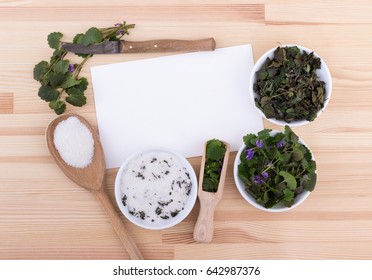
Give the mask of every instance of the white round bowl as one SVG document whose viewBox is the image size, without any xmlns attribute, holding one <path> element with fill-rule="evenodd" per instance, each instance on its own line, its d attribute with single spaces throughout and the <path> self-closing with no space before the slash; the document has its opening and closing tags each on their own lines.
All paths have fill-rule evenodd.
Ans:
<svg viewBox="0 0 372 280">
<path fill-rule="evenodd" d="M 143 228 L 155 230 L 159 230 L 169 228 L 176 225 L 186 218 L 193 208 L 196 202 L 197 197 L 198 185 L 197 178 L 193 168 L 186 158 L 177 152 L 175 151 L 163 148 L 152 148 L 134 154 L 124 161 L 119 170 L 116 176 L 115 185 L 115 196 L 118 207 L 126 218 L 133 223 Z M 130 213 L 127 207 L 124 205 L 122 200 L 124 195 L 122 189 L 122 178 L 130 164 L 136 161 L 137 158 L 144 155 L 150 155 L 158 153 L 166 153 L 171 155 L 181 163 L 182 167 L 184 167 L 189 176 L 191 184 L 191 189 L 182 210 L 180 210 L 176 216 L 165 219 L 158 220 L 154 223 L 147 219 L 142 219 Z M 151 187 L 155 180 L 147 186 L 151 192 Z M 145 198 L 141 197 L 144 204 Z M 171 199 L 172 195 L 169 195 L 169 199 Z M 127 198 L 129 201 L 131 198 Z M 156 197 L 156 195 L 151 197 Z"/>
<path fill-rule="evenodd" d="M 291 210 L 295 208 L 305 201 L 310 194 L 310 192 L 305 190 L 295 198 L 293 205 L 290 207 L 285 206 L 285 205 L 280 203 L 276 205 L 271 208 L 266 208 L 258 203 L 256 201 L 246 190 L 246 187 L 244 183 L 240 178 L 238 174 L 238 167 L 241 162 L 240 157 L 241 153 L 246 149 L 246 145 L 244 143 L 238 151 L 234 163 L 233 171 L 234 175 L 234 180 L 237 188 L 239 192 L 246 201 L 257 209 L 269 212 L 283 212 Z M 308 148 L 312 155 L 312 159 L 315 161 L 314 155 L 313 154 L 307 145 L 303 142 L 301 138 L 299 138 L 299 142 Z M 271 131 L 270 135 L 275 135 L 276 133 L 280 133 L 280 131 Z"/>
<path fill-rule="evenodd" d="M 305 51 L 309 53 L 313 52 L 315 57 L 321 58 L 321 68 L 317 70 L 317 74 L 320 80 L 325 81 L 325 88 L 326 92 L 325 96 L 324 107 L 317 114 L 317 118 L 326 108 L 330 100 L 332 92 L 332 79 L 331 74 L 327 65 L 323 59 L 316 53 L 310 49 L 299 45 L 293 44 L 280 45 L 280 47 L 286 47 L 297 46 L 301 51 Z M 259 95 L 253 90 L 253 86 L 257 80 L 257 76 L 256 72 L 260 70 L 265 63 L 267 58 L 273 59 L 274 55 L 274 51 L 278 48 L 274 47 L 262 55 L 256 62 L 252 70 L 249 81 L 249 92 L 255 105 L 255 99 Z M 293 121 L 289 123 L 283 120 L 279 120 L 274 118 L 267 118 L 260 108 L 254 106 L 260 115 L 264 118 L 273 123 L 277 125 L 283 126 L 287 125 L 292 126 L 301 126 L 310 122 L 307 120 L 303 120 Z"/>
</svg>

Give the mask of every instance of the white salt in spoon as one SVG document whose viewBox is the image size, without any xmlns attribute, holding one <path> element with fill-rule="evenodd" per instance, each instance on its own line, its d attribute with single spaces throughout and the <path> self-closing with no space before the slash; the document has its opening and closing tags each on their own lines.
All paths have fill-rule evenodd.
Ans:
<svg viewBox="0 0 372 280">
<path fill-rule="evenodd" d="M 194 240 L 200 242 L 204 243 L 208 243 L 212 241 L 213 237 L 214 227 L 214 212 L 217 205 L 222 197 L 227 168 L 228 164 L 228 160 L 230 151 L 230 146 L 228 143 L 224 142 L 226 149 L 225 155 L 223 161 L 218 187 L 216 192 L 209 192 L 203 190 L 203 182 L 205 167 L 206 157 L 206 153 L 207 141 L 204 146 L 204 153 L 203 153 L 199 177 L 199 181 L 198 196 L 200 204 L 200 209 L 196 224 L 194 230 L 193 234 Z"/>
<path fill-rule="evenodd" d="M 89 122 L 80 116 L 75 114 L 64 114 L 54 119 L 48 126 L 46 132 L 46 138 L 48 147 L 50 152 L 57 164 L 65 174 L 65 175 L 78 185 L 90 191 L 95 194 L 97 198 L 102 204 L 112 224 L 122 243 L 126 249 L 129 255 L 133 259 L 143 259 L 143 258 L 133 239 L 129 234 L 123 223 L 111 202 L 103 186 L 104 184 L 105 169 L 106 169 L 104 154 L 97 134 Z M 94 141 L 94 152 L 92 160 L 90 164 L 83 168 L 76 168 L 67 164 L 62 158 L 54 143 L 54 132 L 57 125 L 61 122 L 69 118 L 70 117 L 75 117 L 90 130 Z"/>
</svg>

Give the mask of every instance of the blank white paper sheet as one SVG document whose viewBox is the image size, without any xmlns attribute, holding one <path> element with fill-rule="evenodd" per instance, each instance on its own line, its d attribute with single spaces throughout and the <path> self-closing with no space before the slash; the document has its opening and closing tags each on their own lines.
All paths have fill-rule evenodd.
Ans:
<svg viewBox="0 0 372 280">
<path fill-rule="evenodd" d="M 243 143 L 242 138 L 248 133 L 256 133 L 263 128 L 262 117 L 255 111 L 254 104 L 249 95 L 248 82 L 253 65 L 253 58 L 251 44 L 231 47 L 219 48 L 212 52 L 199 52 L 173 55 L 162 57 L 91 67 L 92 80 L 100 139 L 105 153 L 107 168 L 115 168 L 120 166 L 124 160 L 134 153 L 154 147 L 164 147 L 178 152 L 187 157 L 202 156 L 204 142 L 212 138 L 216 138 L 230 143 L 231 151 L 238 150 Z"/>
</svg>

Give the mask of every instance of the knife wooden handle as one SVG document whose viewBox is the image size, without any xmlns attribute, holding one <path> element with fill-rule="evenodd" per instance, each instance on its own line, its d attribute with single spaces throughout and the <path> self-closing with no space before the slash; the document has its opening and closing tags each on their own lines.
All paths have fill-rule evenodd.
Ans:
<svg viewBox="0 0 372 280">
<path fill-rule="evenodd" d="M 216 44 L 214 38 L 206 38 L 208 39 L 194 40 L 183 40 L 163 39 L 159 40 L 139 41 L 135 42 L 127 41 L 121 41 L 121 53 L 143 53 L 166 52 L 183 52 L 206 51 L 211 51 L 215 50 Z"/>
</svg>

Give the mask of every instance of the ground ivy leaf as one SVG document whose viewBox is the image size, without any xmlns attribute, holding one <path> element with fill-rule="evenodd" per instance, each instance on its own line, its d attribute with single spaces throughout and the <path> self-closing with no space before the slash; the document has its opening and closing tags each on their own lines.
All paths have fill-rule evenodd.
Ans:
<svg viewBox="0 0 372 280">
<path fill-rule="evenodd" d="M 86 46 L 91 45 L 89 44 L 101 43 L 103 40 L 103 36 L 101 32 L 97 28 L 93 27 L 92 27 L 85 33 L 81 41 L 82 44 Z"/>
<path fill-rule="evenodd" d="M 63 36 L 63 34 L 59 32 L 54 32 L 49 34 L 47 39 L 48 41 L 49 46 L 54 49 L 58 49 L 60 45 L 60 40 Z"/>
<path fill-rule="evenodd" d="M 78 88 L 80 91 L 84 92 L 87 89 L 88 85 L 89 84 L 87 79 L 84 77 L 81 78 L 77 80 L 81 82 L 74 87 Z"/>
<path fill-rule="evenodd" d="M 43 77 L 44 77 L 48 70 L 49 65 L 48 62 L 44 61 L 42 61 L 35 65 L 33 72 L 33 76 L 36 81 L 41 81 Z"/>
<path fill-rule="evenodd" d="M 74 38 L 73 39 L 73 43 L 77 44 L 81 44 L 84 36 L 84 34 L 80 33 L 81 34 L 76 34 Z"/>
<path fill-rule="evenodd" d="M 72 88 L 68 88 L 66 91 L 68 95 L 84 95 L 84 92 L 79 89 L 80 88 L 74 87 L 70 87 Z"/>
<path fill-rule="evenodd" d="M 54 72 L 58 73 L 65 74 L 68 72 L 69 65 L 69 61 L 67 60 L 61 60 L 63 61 L 58 61 L 54 66 L 53 68 Z"/>
<path fill-rule="evenodd" d="M 54 100 L 49 103 L 49 107 L 54 110 L 57 115 L 63 114 L 66 109 L 66 105 L 64 101 L 58 100 Z"/>
<path fill-rule="evenodd" d="M 74 76 L 70 75 L 67 75 L 66 79 L 63 82 L 60 86 L 65 89 L 71 88 L 72 87 L 81 83 L 81 80 L 77 80 Z"/>
<path fill-rule="evenodd" d="M 65 74 L 53 72 L 54 73 L 51 73 L 49 77 L 50 85 L 55 88 L 61 84 L 64 80 L 65 78 Z"/>
<path fill-rule="evenodd" d="M 81 107 L 82 106 L 86 104 L 86 97 L 84 95 L 78 94 L 72 94 L 65 98 L 66 102 L 67 102 L 75 106 Z"/>
<path fill-rule="evenodd" d="M 286 188 L 283 190 L 284 198 L 283 196 L 283 200 L 287 202 L 291 202 L 294 198 L 294 194 L 293 190 Z"/>
<path fill-rule="evenodd" d="M 314 172 L 303 176 L 301 179 L 301 183 L 304 189 L 311 192 L 312 191 L 314 190 L 316 184 L 317 178 L 317 174 Z"/>
<path fill-rule="evenodd" d="M 58 98 L 59 94 L 59 92 L 55 89 L 49 86 L 42 86 L 39 88 L 38 95 L 43 101 L 49 102 Z"/>
<path fill-rule="evenodd" d="M 297 182 L 294 176 L 291 174 L 287 172 L 282 170 L 279 174 L 283 177 L 285 182 L 286 182 L 288 187 L 292 190 L 296 189 L 297 185 Z"/>
<path fill-rule="evenodd" d="M 217 161 L 223 159 L 224 155 L 225 155 L 226 149 L 224 145 L 221 141 L 213 139 L 207 142 L 206 153 L 207 158 Z"/>
<path fill-rule="evenodd" d="M 304 157 L 304 155 L 300 148 L 294 148 L 292 152 L 292 159 L 295 161 L 301 161 Z"/>
</svg>

